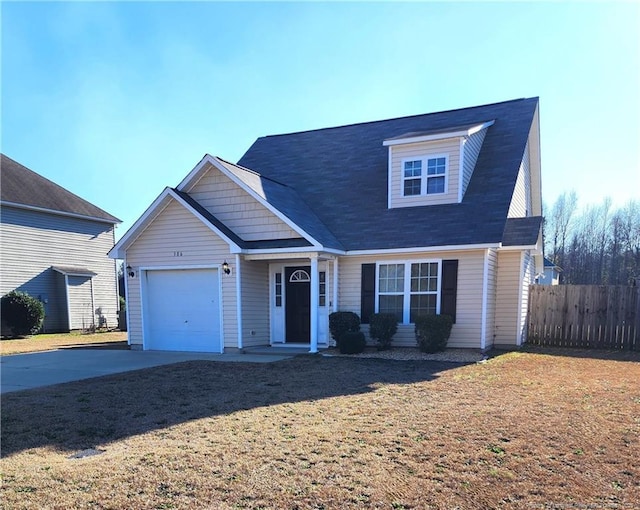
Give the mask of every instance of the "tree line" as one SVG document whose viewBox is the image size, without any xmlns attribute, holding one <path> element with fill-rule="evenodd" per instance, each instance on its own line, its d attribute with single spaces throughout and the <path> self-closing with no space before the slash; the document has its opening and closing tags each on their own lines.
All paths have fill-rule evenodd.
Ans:
<svg viewBox="0 0 640 510">
<path fill-rule="evenodd" d="M 578 197 L 574 190 L 560 195 L 550 209 L 543 204 L 544 221 L 543 232 L 545 243 L 545 256 L 561 268 L 561 283 L 578 284 L 628 285 L 640 278 L 640 201 L 634 199 L 615 209 L 610 198 L 604 198 L 600 204 L 578 208 Z"/>
</svg>

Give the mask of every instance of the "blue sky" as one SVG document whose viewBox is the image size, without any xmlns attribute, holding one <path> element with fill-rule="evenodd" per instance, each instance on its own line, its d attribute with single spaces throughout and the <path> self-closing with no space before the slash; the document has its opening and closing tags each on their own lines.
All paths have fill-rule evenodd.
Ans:
<svg viewBox="0 0 640 510">
<path fill-rule="evenodd" d="M 121 236 L 166 186 L 176 186 L 207 152 L 236 162 L 257 137 L 464 107 L 524 97 L 540 96 L 543 198 L 550 205 L 562 191 L 576 190 L 582 205 L 599 203 L 608 195 L 616 207 L 640 195 L 639 129 L 640 107 L 640 7 L 634 3 L 457 3 L 251 3 L 87 2 L 4 2 L 1 6 L 2 77 L 1 150 L 5 154 L 122 219 L 117 235 Z"/>
</svg>

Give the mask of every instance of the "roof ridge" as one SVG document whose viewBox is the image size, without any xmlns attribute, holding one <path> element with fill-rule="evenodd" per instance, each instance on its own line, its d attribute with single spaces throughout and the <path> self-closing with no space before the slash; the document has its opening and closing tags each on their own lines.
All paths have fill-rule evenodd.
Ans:
<svg viewBox="0 0 640 510">
<path fill-rule="evenodd" d="M 471 110 L 506 104 L 534 99 L 538 100 L 538 96 L 529 98 L 525 97 L 504 101 L 500 101 L 481 105 L 430 112 L 405 116 L 401 116 L 371 121 L 358 122 L 335 126 L 282 133 L 262 136 L 257 139 L 267 138 L 271 138 L 301 134 L 315 132 L 332 130 L 356 126 L 361 126 L 405 119 L 444 114 L 466 110 Z"/>
</svg>

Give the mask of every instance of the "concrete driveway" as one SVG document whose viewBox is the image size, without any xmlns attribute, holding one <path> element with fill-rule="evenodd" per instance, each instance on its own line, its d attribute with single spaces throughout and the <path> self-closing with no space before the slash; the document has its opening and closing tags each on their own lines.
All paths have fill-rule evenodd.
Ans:
<svg viewBox="0 0 640 510">
<path fill-rule="evenodd" d="M 58 350 L 26 354 L 0 356 L 0 392 L 4 393 L 46 386 L 157 366 L 193 360 L 204 360 L 232 362 L 270 362 L 283 360 L 292 357 L 287 355 L 217 354 L 180 352 L 80 349 L 62 349 Z"/>
</svg>

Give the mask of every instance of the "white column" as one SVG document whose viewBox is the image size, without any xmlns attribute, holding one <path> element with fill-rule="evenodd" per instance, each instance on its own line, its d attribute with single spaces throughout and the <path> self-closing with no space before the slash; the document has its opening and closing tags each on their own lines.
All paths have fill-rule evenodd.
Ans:
<svg viewBox="0 0 640 510">
<path fill-rule="evenodd" d="M 242 317 L 242 307 L 241 284 L 241 263 L 240 254 L 235 254 L 235 276 L 236 290 L 237 322 L 237 346 L 239 350 L 243 349 L 243 340 Z M 221 274 L 222 279 L 227 275 Z"/>
<path fill-rule="evenodd" d="M 338 257 L 336 256 L 333 261 L 333 304 L 332 311 L 336 312 L 339 310 L 338 305 Z"/>
<path fill-rule="evenodd" d="M 319 280 L 318 269 L 318 259 L 316 254 L 310 258 L 311 266 L 310 298 L 310 353 L 318 353 L 318 305 Z"/>
</svg>

